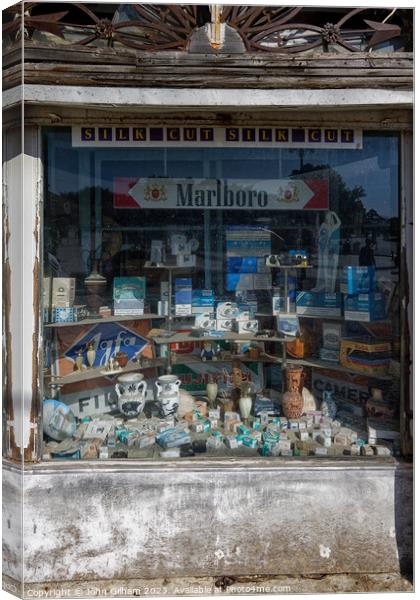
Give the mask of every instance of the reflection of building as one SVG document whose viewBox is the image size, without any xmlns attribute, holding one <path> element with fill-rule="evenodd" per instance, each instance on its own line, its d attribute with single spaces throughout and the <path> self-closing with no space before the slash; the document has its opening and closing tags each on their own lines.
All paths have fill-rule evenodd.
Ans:
<svg viewBox="0 0 420 600">
<path fill-rule="evenodd" d="M 29 3 L 21 23 L 21 4 L 5 12 L 4 35 L 5 223 L 5 436 L 6 563 L 5 574 L 17 583 L 22 571 L 33 586 L 76 580 L 80 586 L 101 578 L 111 590 L 116 579 L 261 575 L 397 572 L 411 563 L 410 518 L 411 468 L 405 458 L 411 453 L 412 395 L 408 362 L 410 352 L 411 282 L 404 279 L 411 271 L 411 147 L 412 69 L 411 10 L 235 6 L 211 11 L 192 5 L 89 4 Z M 401 198 L 406 219 L 401 245 L 408 263 L 394 276 L 402 278 L 399 292 L 409 310 L 398 319 L 402 334 L 393 351 L 401 345 L 401 379 L 397 380 L 403 458 L 347 459 L 340 457 L 269 457 L 244 456 L 226 459 L 181 458 L 181 462 L 137 460 L 47 462 L 41 453 L 42 432 L 41 401 L 50 392 L 43 370 L 56 357 L 42 344 L 46 338 L 40 292 L 44 217 L 52 219 L 41 182 L 59 172 L 53 160 L 64 162 L 69 186 L 78 174 L 84 183 L 74 201 L 78 209 L 63 219 L 60 232 L 69 224 L 80 233 L 82 271 L 101 258 L 116 269 L 116 247 L 121 243 L 122 262 L 131 276 L 150 247 L 146 224 L 167 235 L 181 230 L 192 236 L 202 231 L 200 217 L 209 225 L 198 258 L 223 291 L 224 240 L 222 226 L 236 224 L 235 214 L 219 211 L 212 221 L 206 210 L 166 213 L 139 218 L 135 207 L 114 225 L 102 218 L 104 209 L 112 211 L 112 177 L 130 178 L 130 147 L 124 140 L 135 132 L 138 144 L 147 129 L 152 153 L 162 150 L 147 177 L 245 178 L 250 171 L 264 181 L 269 169 L 275 180 L 316 160 L 298 152 L 320 138 L 320 152 L 330 143 L 341 145 L 353 129 L 386 138 L 390 130 L 401 144 Z M 385 218 L 355 202 L 343 225 L 352 244 L 344 265 L 355 264 L 366 234 L 375 231 L 378 264 L 389 269 L 392 249 Z M 258 217 L 245 211 L 243 224 L 261 223 L 286 235 L 290 246 L 301 238 L 313 241 L 321 219 L 315 209 L 307 216 L 263 213 Z M 248 147 L 241 137 L 237 147 L 247 160 L 207 160 L 205 173 L 201 173 L 201 130 L 229 128 L 228 137 L 261 135 Z M 309 365 L 321 391 L 335 385 L 349 400 L 369 395 L 367 380 L 349 373 L 341 380 L 333 368 L 320 370 L 315 359 Z M 92 147 L 107 141 L 110 130 L 118 128 L 120 146 L 98 147 L 107 157 L 102 166 L 95 153 L 62 140 L 85 127 L 99 131 Z M 101 407 L 109 404 L 107 393 L 97 394 L 90 379 L 70 394 L 72 400 Z M 184 160 L 166 156 L 183 141 L 184 127 L 196 131 L 187 176 Z M 273 157 L 262 147 L 273 148 L 269 135 L 286 137 L 295 152 Z M 73 260 L 74 235 L 66 247 L 57 235 L 63 262 Z M 25 147 L 21 149 L 21 96 L 25 98 Z M 148 167 L 146 159 L 133 167 L 136 181 Z M 28 537 L 21 557 L 22 513 Z M 137 334 L 146 340 L 147 333 L 139 320 Z M 61 327 L 61 337 L 71 337 L 71 327 Z M 269 374 L 279 380 L 280 363 Z M 101 193 L 101 180 L 106 180 L 108 195 Z M 217 254 L 213 271 L 209 247 Z M 283 251 L 277 240 L 272 243 L 276 252 Z M 149 278 L 160 284 L 156 271 Z M 26 469 L 23 489 L 22 460 Z M 298 535 L 304 522 L 305 536 Z"/>
</svg>

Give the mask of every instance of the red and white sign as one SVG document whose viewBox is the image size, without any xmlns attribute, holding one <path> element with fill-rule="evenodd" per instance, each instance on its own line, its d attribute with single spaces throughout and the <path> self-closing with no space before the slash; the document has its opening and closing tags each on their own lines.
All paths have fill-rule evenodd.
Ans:
<svg viewBox="0 0 420 600">
<path fill-rule="evenodd" d="M 306 180 L 292 179 L 253 180 L 229 179 L 198 179 L 144 178 L 137 179 L 129 178 L 115 178 L 114 183 L 114 207 L 124 209 L 181 209 L 261 210 L 329 210 L 329 188 L 327 179 L 310 179 Z"/>
</svg>

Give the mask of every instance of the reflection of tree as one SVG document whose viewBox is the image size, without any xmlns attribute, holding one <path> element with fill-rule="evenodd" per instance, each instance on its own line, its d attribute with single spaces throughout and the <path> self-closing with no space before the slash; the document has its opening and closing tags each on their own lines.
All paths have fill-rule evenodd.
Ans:
<svg viewBox="0 0 420 600">
<path fill-rule="evenodd" d="M 363 186 L 357 185 L 351 189 L 347 186 L 341 175 L 334 169 L 327 165 L 319 165 L 315 166 L 307 163 L 303 165 L 301 169 L 297 170 L 293 170 L 291 176 L 295 177 L 299 176 L 300 179 L 323 179 L 328 178 L 329 186 L 330 210 L 336 212 L 342 222 L 343 229 L 350 228 L 360 235 L 362 229 L 366 218 L 366 210 L 361 199 L 366 196 Z"/>
</svg>

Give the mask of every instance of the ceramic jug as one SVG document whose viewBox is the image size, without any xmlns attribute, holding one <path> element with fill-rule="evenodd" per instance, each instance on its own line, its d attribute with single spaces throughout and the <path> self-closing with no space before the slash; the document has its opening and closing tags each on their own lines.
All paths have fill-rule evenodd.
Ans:
<svg viewBox="0 0 420 600">
<path fill-rule="evenodd" d="M 155 383 L 157 390 L 157 399 L 162 417 L 176 416 L 180 400 L 179 389 L 181 382 L 176 375 L 161 375 Z"/>
<path fill-rule="evenodd" d="M 129 418 L 137 417 L 143 411 L 146 400 L 146 396 L 147 384 L 144 380 L 144 375 L 139 373 L 129 373 L 119 376 L 115 387 L 118 398 L 118 408 L 122 414 Z"/>
</svg>

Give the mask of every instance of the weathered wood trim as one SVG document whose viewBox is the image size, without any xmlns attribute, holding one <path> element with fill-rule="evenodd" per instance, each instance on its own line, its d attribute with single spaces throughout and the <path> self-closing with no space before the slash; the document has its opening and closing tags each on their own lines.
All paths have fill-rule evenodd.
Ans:
<svg viewBox="0 0 420 600">
<path fill-rule="evenodd" d="M 203 111 L 197 110 L 184 111 L 175 109 L 167 112 L 163 109 L 145 110 L 133 108 L 128 110 L 111 107 L 104 109 L 63 106 L 52 105 L 29 105 L 25 106 L 25 122 L 34 124 L 68 126 L 80 124 L 119 125 L 124 124 L 141 125 L 146 123 L 150 126 L 166 124 L 199 126 L 204 125 L 222 126 L 229 125 L 247 125 L 251 122 L 256 125 L 270 125 L 274 124 L 296 126 L 326 125 L 339 127 L 346 124 L 363 129 L 388 130 L 412 130 L 412 111 L 408 109 L 399 109 L 388 108 L 367 110 L 363 107 L 351 110 L 319 107 L 315 110 L 293 109 L 263 110 L 256 108 L 251 111 L 241 110 L 229 111 L 218 108 L 217 112 L 210 110 Z M 18 123 L 19 116 L 14 109 L 4 112 L 4 120 L 11 124 Z"/>
<path fill-rule="evenodd" d="M 53 47 L 26 41 L 24 49 L 24 74 L 26 83 L 73 85 L 93 85 L 116 86 L 123 80 L 125 86 L 181 87 L 186 86 L 201 88 L 226 88 L 257 87 L 262 89 L 298 87 L 311 88 L 326 87 L 333 88 L 396 87 L 402 89 L 411 89 L 413 84 L 413 54 L 401 52 L 393 53 L 353 53 L 335 54 L 318 52 L 311 55 L 285 55 L 273 53 L 247 53 L 243 55 L 191 54 L 184 52 L 137 52 L 128 50 L 60 45 Z M 7 89 L 17 84 L 21 70 L 21 54 L 17 45 L 5 50 L 3 54 L 3 87 Z"/>
<path fill-rule="evenodd" d="M 379 107 L 411 108 L 413 101 L 413 92 L 408 90 L 344 89 L 275 89 L 271 90 L 255 89 L 248 89 L 245 95 L 241 89 L 200 89 L 182 88 L 178 89 L 168 88 L 135 88 L 121 87 L 38 85 L 29 84 L 24 86 L 25 104 L 54 104 L 64 106 L 80 106 L 96 108 L 103 107 L 118 107 L 125 110 L 137 107 L 146 110 L 155 107 L 162 111 L 179 108 L 206 109 L 243 110 L 247 108 L 271 109 L 292 108 L 298 106 L 303 109 L 326 107 L 369 107 L 369 110 Z M 19 85 L 3 92 L 3 107 L 7 108 L 15 106 L 21 99 L 21 90 Z"/>
<path fill-rule="evenodd" d="M 6 393 L 7 417 L 6 424 L 7 456 L 16 460 L 34 461 L 39 458 L 40 398 L 39 361 L 41 353 L 41 341 L 39 332 L 40 314 L 40 223 L 42 170 L 41 165 L 40 128 L 34 125 L 6 129 L 5 135 L 6 153 L 4 167 L 6 186 L 4 201 L 7 209 L 6 270 L 8 288 L 5 308 L 8 314 L 6 322 L 6 353 L 4 357 L 6 369 Z"/>
</svg>

